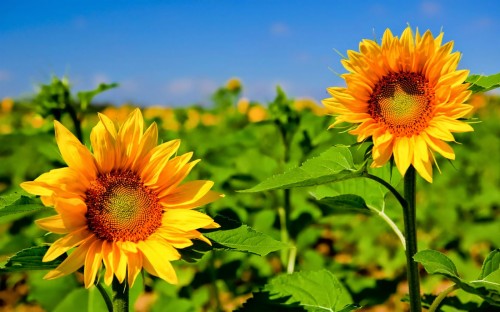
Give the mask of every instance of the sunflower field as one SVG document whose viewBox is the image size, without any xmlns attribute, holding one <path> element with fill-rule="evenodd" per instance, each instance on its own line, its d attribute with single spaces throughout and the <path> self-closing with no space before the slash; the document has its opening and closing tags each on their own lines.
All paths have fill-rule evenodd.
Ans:
<svg viewBox="0 0 500 312">
<path fill-rule="evenodd" d="M 215 91 L 208 106 L 170 107 L 141 107 L 140 103 L 117 106 L 99 101 L 99 94 L 119 84 L 100 84 L 95 90 L 75 92 L 66 78 L 54 77 L 29 98 L 17 99 L 3 98 L 0 107 L 0 311 L 421 311 L 500 311 L 500 96 L 485 92 L 500 87 L 500 75 L 482 76 L 456 71 L 457 56 L 426 33 L 417 42 L 415 50 L 400 53 L 402 65 L 390 63 L 395 53 L 385 56 L 383 49 L 393 37 L 386 34 L 380 48 L 367 43 L 366 50 L 351 52 L 343 63 L 349 74 L 344 76 L 348 86 L 328 89 L 331 97 L 320 103 L 308 98 L 291 98 L 278 86 L 274 100 L 263 104 L 241 96 L 245 86 L 235 77 Z M 389 68 L 403 67 L 398 71 L 381 68 L 373 84 L 361 65 L 383 56 L 387 57 Z M 431 41 L 436 43 L 436 57 L 417 44 Z M 413 57 L 413 67 L 404 68 L 405 53 Z M 357 95 L 373 91 L 365 106 Z M 400 41 L 408 40 L 406 31 Z"/>
</svg>

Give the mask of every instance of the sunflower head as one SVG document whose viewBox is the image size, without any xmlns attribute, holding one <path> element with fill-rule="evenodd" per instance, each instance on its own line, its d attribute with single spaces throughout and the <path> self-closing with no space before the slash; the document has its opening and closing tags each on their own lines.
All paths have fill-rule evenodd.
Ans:
<svg viewBox="0 0 500 312">
<path fill-rule="evenodd" d="M 92 152 L 83 146 L 73 134 L 56 120 L 55 124 L 56 140 L 62 156 L 68 167 L 53 170 L 40 176 L 34 181 L 20 184 L 26 191 L 40 196 L 45 205 L 55 207 L 56 215 L 36 221 L 39 226 L 51 232 L 65 235 L 50 246 L 42 261 L 51 261 L 67 251 L 74 248 L 73 252 L 55 269 L 45 276 L 49 279 L 67 275 L 84 266 L 84 280 L 87 288 L 93 284 L 103 263 L 105 268 L 104 280 L 109 286 L 114 276 L 122 283 L 128 275 L 128 284 L 133 285 L 138 273 L 143 269 L 171 283 L 177 283 L 176 274 L 170 262 L 181 258 L 177 249 L 192 245 L 192 239 L 199 239 L 211 244 L 197 229 L 220 227 L 212 218 L 193 209 L 214 201 L 223 195 L 210 190 L 213 185 L 212 181 L 198 180 L 182 183 L 198 160 L 191 161 L 192 153 L 176 155 L 181 141 L 175 140 L 158 145 L 158 132 L 155 122 L 145 131 L 142 113 L 137 108 L 129 115 L 124 124 L 117 129 L 112 121 L 104 115 L 99 114 L 100 121 L 91 132 Z"/>
<path fill-rule="evenodd" d="M 432 183 L 432 164 L 435 160 L 433 152 L 436 152 L 449 159 L 455 158 L 452 148 L 445 142 L 454 141 L 453 132 L 462 132 L 473 131 L 471 126 L 458 120 L 471 112 L 472 106 L 464 103 L 471 94 L 465 81 L 469 72 L 465 70 L 457 70 L 460 54 L 452 51 L 453 41 L 442 45 L 443 33 L 434 38 L 429 30 L 422 35 L 417 30 L 415 34 L 408 26 L 399 38 L 393 35 L 389 29 L 385 31 L 381 44 L 371 40 L 364 40 L 360 43 L 359 52 L 348 50 L 348 58 L 341 61 L 348 72 L 342 75 L 347 87 L 334 87 L 326 89 L 332 97 L 324 100 L 323 103 L 331 114 L 335 115 L 336 119 L 332 126 L 345 122 L 354 124 L 350 133 L 356 135 L 359 143 L 371 137 L 373 144 L 373 167 L 381 167 L 393 156 L 397 167 L 403 176 L 411 164 L 423 178 Z"/>
</svg>

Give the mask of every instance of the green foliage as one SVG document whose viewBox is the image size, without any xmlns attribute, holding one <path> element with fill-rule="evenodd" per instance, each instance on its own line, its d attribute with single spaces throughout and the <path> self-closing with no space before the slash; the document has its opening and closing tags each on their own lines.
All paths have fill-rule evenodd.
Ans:
<svg viewBox="0 0 500 312">
<path fill-rule="evenodd" d="M 8 215 L 17 214 L 23 214 L 38 211 L 43 209 L 48 210 L 41 202 L 39 199 L 32 197 L 34 196 L 21 195 L 18 193 L 14 193 L 4 196 L 0 196 L 0 218 Z"/>
<path fill-rule="evenodd" d="M 352 155 L 350 151 L 347 147 L 337 146 L 329 149 L 317 157 L 308 160 L 299 167 L 290 170 L 282 174 L 276 175 L 264 181 L 250 189 L 243 192 L 256 192 L 280 189 L 285 189 L 297 187 L 315 186 L 318 185 L 346 180 L 362 176 L 364 168 L 359 169 L 354 166 Z"/>
<path fill-rule="evenodd" d="M 477 75 L 470 75 L 465 81 L 471 84 L 469 88 L 473 93 L 486 92 L 500 87 L 500 73 L 499 73 L 487 76 Z"/>
<path fill-rule="evenodd" d="M 438 274 L 446 277 L 456 283 L 459 287 L 467 292 L 478 295 L 490 303 L 495 305 L 500 306 L 500 260 L 500 250 L 497 249 L 490 253 L 484 262 L 478 279 L 468 282 L 463 280 L 459 275 L 453 261 L 443 254 L 437 251 L 431 250 L 426 250 L 418 252 L 414 257 L 414 260 L 422 264 L 427 272 L 430 274 Z"/>
<path fill-rule="evenodd" d="M 358 306 L 352 303 L 352 300 L 336 277 L 330 272 L 326 270 L 318 271 L 304 271 L 291 274 L 281 275 L 270 280 L 259 293 L 254 293 L 254 297 L 246 302 L 239 311 L 255 311 L 259 309 L 263 310 L 284 311 L 335 311 L 344 312 L 357 310 Z"/>
<path fill-rule="evenodd" d="M 215 248 L 218 249 L 234 251 L 245 252 L 264 256 L 274 251 L 277 251 L 284 248 L 288 248 L 288 246 L 279 241 L 275 240 L 266 234 L 258 232 L 246 225 L 241 224 L 225 217 L 219 217 L 214 220 L 221 225 L 221 229 L 209 232 L 203 234 L 212 241 L 216 243 Z"/>
<path fill-rule="evenodd" d="M 100 83 L 96 89 L 87 91 L 81 91 L 77 93 L 77 98 L 78 98 L 80 102 L 80 106 L 82 110 L 86 110 L 94 97 L 99 94 L 107 90 L 115 88 L 119 86 L 117 83 L 105 84 L 107 83 Z"/>
<path fill-rule="evenodd" d="M 386 186 L 366 177 L 369 174 L 387 181 L 392 189 L 401 190 L 401 175 L 389 166 L 375 169 L 365 167 L 364 161 L 370 150 L 369 142 L 353 146 L 355 139 L 334 129 L 327 131 L 332 118 L 318 115 L 311 109 L 297 109 L 296 102 L 279 89 L 276 97 L 267 107 L 265 120 L 253 123 L 248 112 L 235 107 L 242 89 L 223 87 L 213 96 L 213 107 L 165 108 L 180 126 L 175 131 L 166 115 L 154 115 L 145 107 L 146 124 L 157 122 L 161 142 L 180 137 L 183 142 L 179 153 L 191 151 L 203 161 L 189 174 L 189 179 L 208 179 L 215 182 L 214 190 L 225 193 L 226 197 L 205 207 L 209 215 L 223 215 L 229 218 L 215 217 L 223 227 L 219 230 L 202 230 L 213 246 L 195 239 L 193 246 L 180 250 L 183 261 L 172 262 L 179 277 L 179 285 L 172 285 L 147 274 L 137 281 L 130 293 L 152 311 L 162 311 L 166 307 L 176 311 L 236 310 L 253 293 L 242 309 L 246 311 L 306 311 L 305 301 L 293 286 L 298 283 L 312 290 L 313 279 L 332 284 L 322 287 L 320 294 L 336 285 L 327 275 L 316 276 L 314 272 L 324 269 L 333 272 L 342 285 L 342 293 L 353 300 L 339 301 L 332 310 L 353 310 L 352 301 L 370 309 L 400 307 L 405 273 L 405 257 L 398 239 L 377 215 L 383 214 L 401 228 L 402 224 L 400 205 Z M 419 247 L 445 251 L 454 266 L 441 264 L 434 267 L 460 282 L 469 291 L 457 291 L 456 296 L 445 299 L 443 311 L 495 311 L 490 302 L 499 294 L 489 285 L 497 280 L 498 252 L 486 257 L 491 250 L 500 246 L 500 236 L 491 234 L 499 229 L 498 209 L 500 201 L 499 155 L 492 148 L 500 145 L 500 134 L 497 97 L 486 97 L 486 106 L 477 111 L 482 122 L 474 125 L 475 134 L 455 134 L 460 145 L 451 143 L 457 157 L 452 163 L 436 155 L 442 174 L 435 171 L 433 184 L 418 182 L 418 209 Z M 48 311 L 99 309 L 103 303 L 96 289 L 82 290 L 80 273 L 49 281 L 41 279 L 51 263 L 41 263 L 46 245 L 61 237 L 39 229 L 33 222 L 54 209 L 42 207 L 39 199 L 20 193 L 0 199 L 0 246 L 2 261 L 0 271 L 7 290 L 15 289 L 19 284 L 30 292 L 19 297 L 17 304 L 30 303 Z M 19 190 L 18 183 L 34 179 L 42 173 L 64 166 L 54 141 L 51 112 L 40 128 L 27 126 L 27 118 L 37 103 L 30 102 L 28 107 L 15 105 L 11 115 L 0 114 L 0 128 L 6 121 L 11 127 L 11 133 L 0 136 L 0 191 L 10 194 Z M 84 112 L 83 98 L 68 96 L 59 81 L 51 97 L 47 97 L 47 108 L 58 109 L 58 99 L 68 100 L 77 113 L 86 146 L 91 128 L 98 121 L 95 112 L 104 110 L 120 124 L 130 108 L 97 107 L 90 104 Z M 283 189 L 289 190 L 289 243 L 283 244 L 281 212 L 286 203 Z M 284 251 L 287 256 L 292 249 L 296 253 L 294 274 L 306 274 L 300 278 L 288 280 L 286 260 L 277 251 Z M 424 276 L 422 289 L 428 293 L 442 287 L 439 276 Z M 15 252 L 30 246 L 42 246 L 35 258 L 16 256 Z M 75 129 L 69 111 L 61 111 L 61 122 L 71 130 Z M 496 84 L 482 77 L 472 88 L 488 88 Z M 211 125 L 203 123 L 204 113 L 215 116 L 218 123 Z M 324 304 L 337 295 L 334 291 L 317 297 Z M 197 126 L 188 126 L 194 111 L 200 119 Z M 432 302 L 433 296 L 424 296 L 424 302 Z M 485 257 L 485 262 L 478 278 L 479 266 Z M 30 267 L 43 270 L 25 272 Z M 251 108 L 259 103 L 249 102 Z"/>
<path fill-rule="evenodd" d="M 56 268 L 67 257 L 64 255 L 59 257 L 54 260 L 47 262 L 43 262 L 42 260 L 49 247 L 47 246 L 38 246 L 22 250 L 17 253 L 6 261 L 0 264 L 0 273 L 9 272 L 20 272 L 34 270 L 47 270 Z"/>
</svg>

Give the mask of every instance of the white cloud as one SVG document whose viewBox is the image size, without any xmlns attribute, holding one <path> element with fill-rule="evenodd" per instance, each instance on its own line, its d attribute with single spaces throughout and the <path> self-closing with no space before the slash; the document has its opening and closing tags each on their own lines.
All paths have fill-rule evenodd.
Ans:
<svg viewBox="0 0 500 312">
<path fill-rule="evenodd" d="M 6 70 L 1 70 L 0 68 L 0 81 L 9 81 L 12 77 L 11 73 L 10 72 Z"/>
<path fill-rule="evenodd" d="M 471 21 L 470 27 L 475 30 L 482 30 L 487 29 L 492 27 L 495 23 L 493 19 L 489 17 L 482 17 Z"/>
<path fill-rule="evenodd" d="M 129 93 L 133 93 L 139 90 L 139 84 L 136 80 L 132 79 L 127 79 L 129 80 L 126 80 L 119 82 L 119 89 L 124 92 Z"/>
<path fill-rule="evenodd" d="M 189 78 L 180 78 L 171 81 L 167 84 L 166 89 L 167 93 L 174 95 L 182 95 L 191 92 L 194 88 L 195 83 L 193 79 Z"/>
<path fill-rule="evenodd" d="M 109 75 L 107 75 L 103 73 L 97 73 L 92 76 L 91 81 L 92 86 L 96 86 L 102 83 L 110 83 L 112 82 L 108 76 Z"/>
<path fill-rule="evenodd" d="M 213 93 L 221 84 L 219 84 L 215 81 L 211 79 L 205 78 L 194 78 L 185 77 L 181 78 L 174 79 L 168 82 L 164 90 L 168 97 L 181 97 L 192 98 L 193 96 L 197 98 L 202 98 L 207 96 Z"/>
<path fill-rule="evenodd" d="M 433 16 L 438 15 L 441 11 L 441 7 L 438 3 L 429 1 L 425 1 L 421 3 L 420 8 L 423 14 L 427 16 Z"/>
<path fill-rule="evenodd" d="M 259 81 L 249 82 L 245 84 L 244 92 L 244 96 L 249 98 L 253 100 L 264 101 L 262 102 L 272 101 L 276 97 L 277 93 L 276 89 L 278 85 L 288 94 L 292 92 L 293 88 L 292 84 L 288 81 L 281 79 L 272 79 L 274 80 Z"/>
<path fill-rule="evenodd" d="M 275 22 L 277 23 L 272 24 L 270 28 L 270 31 L 271 35 L 276 36 L 285 36 L 290 34 L 290 30 L 288 26 L 288 25 L 285 24 L 280 22 Z"/>
</svg>

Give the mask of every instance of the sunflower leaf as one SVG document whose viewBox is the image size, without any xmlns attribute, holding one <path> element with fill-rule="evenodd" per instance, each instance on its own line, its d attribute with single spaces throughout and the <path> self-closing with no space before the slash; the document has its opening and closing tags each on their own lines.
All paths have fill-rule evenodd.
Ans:
<svg viewBox="0 0 500 312">
<path fill-rule="evenodd" d="M 32 270 L 47 270 L 56 268 L 66 257 L 66 253 L 52 261 L 47 262 L 43 262 L 42 260 L 49 247 L 47 246 L 37 246 L 22 250 L 17 253 L 11 257 L 6 261 L 0 264 L 0 273 L 7 272 L 14 272 Z"/>
<path fill-rule="evenodd" d="M 256 192 L 280 189 L 288 189 L 296 187 L 314 186 L 359 177 L 363 174 L 363 168 L 357 169 L 354 164 L 352 155 L 350 151 L 347 147 L 340 146 L 336 146 L 329 149 L 317 157 L 308 160 L 300 166 L 281 174 L 276 175 L 247 190 L 241 192 Z"/>
<path fill-rule="evenodd" d="M 481 272 L 478 278 L 479 280 L 484 279 L 489 275 L 494 272 L 499 270 L 500 268 L 500 249 L 496 249 L 490 253 L 484 261 L 482 267 Z"/>
<path fill-rule="evenodd" d="M 440 252 L 433 250 L 423 250 L 414 255 L 414 260 L 422 264 L 427 272 L 430 274 L 440 274 L 448 277 L 456 282 L 460 280 L 455 264 L 447 256 Z"/>
<path fill-rule="evenodd" d="M 304 271 L 291 274 L 284 274 L 272 279 L 261 291 L 254 293 L 252 298 L 247 301 L 239 311 L 259 311 L 266 310 L 265 307 L 275 311 L 335 311 L 344 312 L 356 310 L 358 306 L 352 303 L 352 299 L 334 275 L 325 269 L 317 271 Z"/>
<path fill-rule="evenodd" d="M 285 248 L 289 248 L 289 246 L 263 233 L 256 231 L 250 227 L 223 216 L 218 215 L 213 219 L 222 226 L 218 230 L 202 233 L 214 243 L 212 248 L 217 249 L 244 252 L 264 256 L 272 252 Z"/>
<path fill-rule="evenodd" d="M 477 75 L 470 75 L 466 80 L 466 82 L 470 83 L 469 90 L 471 90 L 473 93 L 486 92 L 500 87 L 500 73 L 499 73 L 487 76 Z"/>
<path fill-rule="evenodd" d="M 421 263 L 429 274 L 439 274 L 448 278 L 454 282 L 462 289 L 467 292 L 478 295 L 484 299 L 489 303 L 495 305 L 500 306 L 500 274 L 498 250 L 493 251 L 484 261 L 479 280 L 469 281 L 465 281 L 459 277 L 457 270 L 453 262 L 445 255 L 437 251 L 431 250 L 423 250 L 414 255 L 414 260 Z"/>
<path fill-rule="evenodd" d="M 38 198 L 33 197 L 22 194 L 17 192 L 0 197 L 0 218 L 8 215 L 15 214 L 31 212 L 43 209 L 48 209 L 41 202 Z"/>
<path fill-rule="evenodd" d="M 321 209 L 324 215 L 338 214 L 347 213 L 362 213 L 367 214 L 371 213 L 364 199 L 358 195 L 350 194 L 343 194 L 341 195 L 321 198 L 316 202 Z"/>
</svg>

